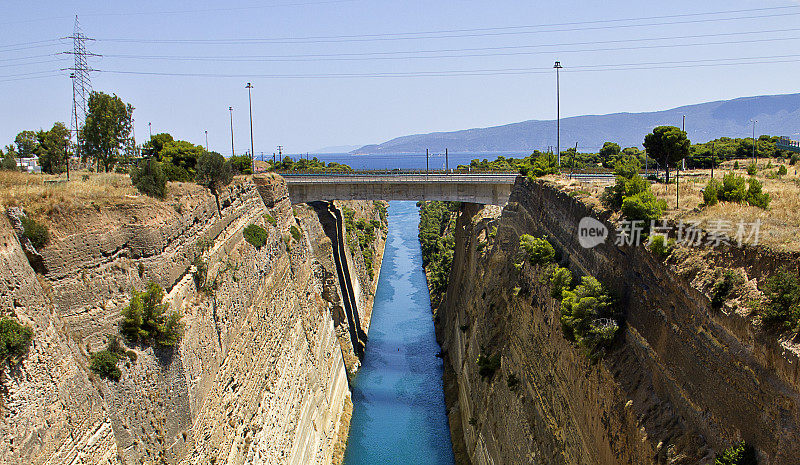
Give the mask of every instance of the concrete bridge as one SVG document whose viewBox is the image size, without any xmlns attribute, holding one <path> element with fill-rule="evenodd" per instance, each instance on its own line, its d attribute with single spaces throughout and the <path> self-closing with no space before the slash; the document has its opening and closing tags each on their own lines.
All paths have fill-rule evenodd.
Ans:
<svg viewBox="0 0 800 465">
<path fill-rule="evenodd" d="M 485 204 L 503 205 L 507 202 L 517 174 L 511 173 L 472 174 L 466 173 L 390 173 L 376 174 L 368 173 L 304 174 L 280 174 L 286 181 L 292 203 L 306 203 L 314 201 L 337 200 L 425 200 L 458 201 Z"/>
</svg>

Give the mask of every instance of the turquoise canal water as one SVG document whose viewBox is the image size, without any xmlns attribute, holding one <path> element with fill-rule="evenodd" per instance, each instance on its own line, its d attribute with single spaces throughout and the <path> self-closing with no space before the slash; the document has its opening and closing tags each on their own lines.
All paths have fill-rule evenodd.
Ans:
<svg viewBox="0 0 800 465">
<path fill-rule="evenodd" d="M 433 465 L 454 463 L 444 400 L 442 381 L 443 361 L 435 355 L 441 350 L 436 341 L 426 281 L 422 267 L 421 251 L 417 236 L 419 217 L 415 202 L 392 202 L 389 211 L 389 231 L 377 289 L 363 364 L 352 384 L 354 409 L 344 463 L 348 465 Z"/>
</svg>

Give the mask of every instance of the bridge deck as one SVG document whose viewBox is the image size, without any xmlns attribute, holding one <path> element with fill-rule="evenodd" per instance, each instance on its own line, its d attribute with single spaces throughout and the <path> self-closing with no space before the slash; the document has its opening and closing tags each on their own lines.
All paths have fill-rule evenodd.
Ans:
<svg viewBox="0 0 800 465">
<path fill-rule="evenodd" d="M 292 203 L 305 203 L 313 201 L 326 200 L 433 200 L 458 201 L 486 204 L 505 205 L 517 175 L 512 173 L 470 174 L 440 173 L 363 173 L 281 174 L 286 182 Z"/>
</svg>

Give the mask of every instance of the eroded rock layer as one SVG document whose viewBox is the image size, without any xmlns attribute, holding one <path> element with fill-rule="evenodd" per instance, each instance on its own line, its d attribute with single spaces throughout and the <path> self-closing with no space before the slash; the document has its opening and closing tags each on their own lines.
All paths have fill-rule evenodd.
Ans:
<svg viewBox="0 0 800 465">
<path fill-rule="evenodd" d="M 680 464 L 713 463 L 715 453 L 743 440 L 756 448 L 762 464 L 800 463 L 800 400 L 797 371 L 798 355 L 766 337 L 739 315 L 712 309 L 708 298 L 681 276 L 643 247 L 617 247 L 612 240 L 589 250 L 580 246 L 576 230 L 581 217 L 599 215 L 574 198 L 545 183 L 519 178 L 508 203 L 500 215 L 476 205 L 464 204 L 457 222 L 455 256 L 445 303 L 437 311 L 437 330 L 446 358 L 446 395 L 455 445 L 463 438 L 463 449 L 455 448 L 458 462 L 476 464 Z M 596 365 L 562 335 L 558 301 L 552 297 L 543 266 L 514 267 L 521 234 L 544 236 L 554 245 L 564 264 L 577 275 L 593 275 L 613 291 L 626 318 L 620 341 Z M 481 376 L 477 362 L 479 355 L 500 357 L 500 366 L 494 374 Z"/>
<path fill-rule="evenodd" d="M 6 463 L 107 463 L 330 464 L 349 391 L 342 347 L 335 326 L 343 294 L 330 253 L 332 246 L 313 208 L 303 205 L 292 208 L 284 182 L 278 176 L 263 178 L 257 190 L 250 180 L 238 179 L 216 198 L 198 186 L 181 186 L 186 194 L 170 201 L 139 199 L 103 208 L 89 208 L 50 218 L 51 242 L 41 250 L 45 274 L 34 273 L 6 217 L 0 219 L 0 303 L 3 312 L 34 328 L 34 339 L 27 356 L 3 374 L 0 413 L 0 458 Z M 143 289 L 150 280 L 165 288 L 170 307 L 182 313 L 183 335 L 175 348 L 122 341 L 137 356 L 120 360 L 121 378 L 116 382 L 101 378 L 88 369 L 90 354 L 104 348 L 111 336 L 119 335 L 118 323 L 133 289 Z M 243 239 L 243 229 L 250 224 L 260 225 L 268 231 L 267 243 L 258 249 Z M 367 311 L 371 306 L 372 281 L 354 269 L 353 276 L 366 284 L 356 297 Z M 378 218 L 376 204 L 359 205 L 361 218 Z M 372 267 L 380 270 L 380 252 Z M 382 253 L 383 241 L 372 245 Z M 204 262 L 207 274 L 197 269 Z"/>
</svg>

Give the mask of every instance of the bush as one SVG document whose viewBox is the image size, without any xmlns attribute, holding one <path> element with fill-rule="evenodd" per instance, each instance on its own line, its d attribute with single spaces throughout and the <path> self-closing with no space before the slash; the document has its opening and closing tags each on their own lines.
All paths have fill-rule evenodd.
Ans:
<svg viewBox="0 0 800 465">
<path fill-rule="evenodd" d="M 517 377 L 515 373 L 510 373 L 508 376 L 507 381 L 507 385 L 510 391 L 514 392 L 516 391 L 518 387 L 520 382 L 518 377 Z"/>
<path fill-rule="evenodd" d="M 720 201 L 724 201 L 741 203 L 745 200 L 747 192 L 745 186 L 746 182 L 744 177 L 738 176 L 733 172 L 730 172 L 724 175 L 721 189 L 717 191 L 717 196 Z"/>
<path fill-rule="evenodd" d="M 734 169 L 737 170 L 740 168 L 739 162 L 737 159 L 734 164 Z"/>
<path fill-rule="evenodd" d="M 166 194 L 166 189 L 167 177 L 164 172 L 160 163 L 155 160 L 155 158 L 150 157 L 139 162 L 139 164 L 131 169 L 130 176 L 132 183 L 140 193 L 153 197 L 163 199 Z"/>
<path fill-rule="evenodd" d="M 657 199 L 653 193 L 648 188 L 648 190 L 629 197 L 624 198 L 622 205 L 622 213 L 628 220 L 637 221 L 643 221 L 649 226 L 650 221 L 659 219 L 666 208 L 666 203 L 662 200 Z"/>
<path fill-rule="evenodd" d="M 795 165 L 800 159 L 800 154 L 795 153 L 791 155 L 789 162 L 790 165 Z"/>
<path fill-rule="evenodd" d="M 198 184 L 208 188 L 216 195 L 219 189 L 230 184 L 233 178 L 231 163 L 225 159 L 222 155 L 216 152 L 205 152 L 198 158 L 196 179 Z"/>
<path fill-rule="evenodd" d="M 271 226 L 276 227 L 277 225 L 277 221 L 272 215 L 268 214 L 264 214 L 263 217 Z"/>
<path fill-rule="evenodd" d="M 712 289 L 712 295 L 711 302 L 712 308 L 718 309 L 722 307 L 725 301 L 735 286 L 742 284 L 743 280 L 739 274 L 732 270 L 725 270 L 715 283 Z"/>
<path fill-rule="evenodd" d="M 754 178 L 748 179 L 749 187 L 746 194 L 746 200 L 750 205 L 758 207 L 758 208 L 767 209 L 771 199 L 769 194 L 762 192 L 762 183 Z"/>
<path fill-rule="evenodd" d="M 231 167 L 233 171 L 240 174 L 247 175 L 253 174 L 252 169 L 252 165 L 250 157 L 243 155 L 237 156 L 231 156 L 229 160 Z"/>
<path fill-rule="evenodd" d="M 39 249 L 48 244 L 50 238 L 48 229 L 43 225 L 28 217 L 26 216 L 20 218 L 23 229 L 23 237 L 29 239 L 34 248 Z"/>
<path fill-rule="evenodd" d="M 301 232 L 297 226 L 296 225 L 292 225 L 290 229 L 290 233 L 294 240 L 299 242 L 300 241 L 302 236 Z"/>
<path fill-rule="evenodd" d="M 499 369 L 501 364 L 500 355 L 496 354 L 492 356 L 488 356 L 482 353 L 478 355 L 476 362 L 479 368 L 479 374 L 482 379 L 489 378 L 493 376 L 497 369 Z"/>
<path fill-rule="evenodd" d="M 596 278 L 589 276 L 584 276 L 574 290 L 565 290 L 562 295 L 561 307 L 561 318 L 562 330 L 566 339 L 578 343 L 592 359 L 612 343 L 619 328 L 619 324 L 613 317 L 611 299 L 606 290 Z"/>
<path fill-rule="evenodd" d="M 674 247 L 676 241 L 672 239 L 667 240 L 663 235 L 653 235 L 650 239 L 648 246 L 652 253 L 653 253 L 658 257 L 663 259 L 667 257 L 672 251 Z"/>
<path fill-rule="evenodd" d="M 556 267 L 550 278 L 551 288 L 551 297 L 559 299 L 562 297 L 563 290 L 571 288 L 573 280 L 573 275 L 568 269 L 561 267 Z"/>
<path fill-rule="evenodd" d="M 797 272 L 783 266 L 772 276 L 766 280 L 763 290 L 767 299 L 760 311 L 763 323 L 767 328 L 779 331 L 788 330 L 797 330 L 800 325 L 800 278 Z"/>
<path fill-rule="evenodd" d="M 246 241 L 258 249 L 262 247 L 266 244 L 268 237 L 268 233 L 265 229 L 260 226 L 253 224 L 246 226 L 243 232 L 243 235 Z"/>
<path fill-rule="evenodd" d="M 777 174 L 778 176 L 782 176 L 787 175 L 788 171 L 786 167 L 787 166 L 781 165 L 778 169 Z"/>
<path fill-rule="evenodd" d="M 118 359 L 119 361 L 118 355 L 108 350 L 102 350 L 91 355 L 90 368 L 93 372 L 104 378 L 110 379 L 117 382 L 121 376 L 121 372 L 117 365 Z"/>
<path fill-rule="evenodd" d="M 722 187 L 722 183 L 715 179 L 710 179 L 703 191 L 703 201 L 706 206 L 710 206 L 715 205 L 718 201 L 718 193 Z"/>
<path fill-rule="evenodd" d="M 754 448 L 744 442 L 739 443 L 739 444 L 731 446 L 715 458 L 715 465 L 758 465 L 757 457 Z"/>
<path fill-rule="evenodd" d="M 140 292 L 134 291 L 130 303 L 122 312 L 123 319 L 120 324 L 120 330 L 129 340 L 134 341 L 148 342 L 152 341 L 163 346 L 172 346 L 176 344 L 182 331 L 181 316 L 175 311 L 169 312 L 169 303 L 163 303 L 164 291 L 156 282 L 148 282 L 147 290 Z"/>
<path fill-rule="evenodd" d="M 524 233 L 520 238 L 520 248 L 523 249 L 530 263 L 536 265 L 552 262 L 555 258 L 555 251 L 552 245 L 544 238 L 538 238 Z"/>
<path fill-rule="evenodd" d="M 544 176 L 550 174 L 555 174 L 559 172 L 558 160 L 555 154 L 549 153 L 542 153 L 534 159 L 530 168 L 525 170 L 527 175 L 531 178 Z"/>
<path fill-rule="evenodd" d="M 756 164 L 754 163 L 752 163 L 748 165 L 747 170 L 747 174 L 751 176 L 755 176 L 757 173 L 758 169 Z"/>
<path fill-rule="evenodd" d="M 10 151 L 4 155 L 2 159 L 2 163 L 0 169 L 8 171 L 19 171 L 16 160 L 12 153 Z"/>
<path fill-rule="evenodd" d="M 0 364 L 4 362 L 6 359 L 19 357 L 24 354 L 27 350 L 33 335 L 33 331 L 30 327 L 19 324 L 17 321 L 7 317 L 0 318 Z"/>
</svg>

